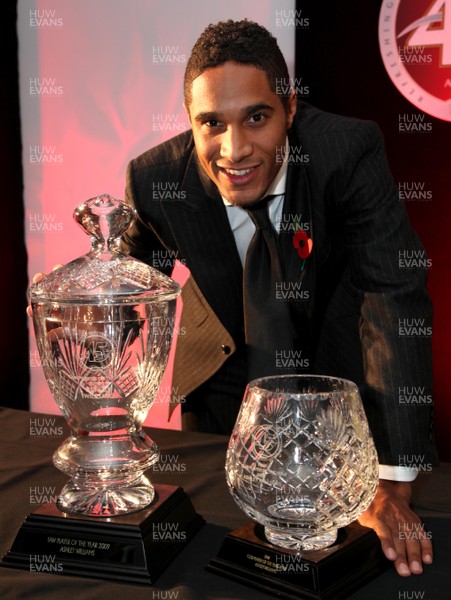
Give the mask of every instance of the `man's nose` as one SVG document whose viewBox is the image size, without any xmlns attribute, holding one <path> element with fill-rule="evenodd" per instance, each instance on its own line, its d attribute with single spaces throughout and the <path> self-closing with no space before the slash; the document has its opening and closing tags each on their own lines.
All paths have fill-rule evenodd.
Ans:
<svg viewBox="0 0 451 600">
<path fill-rule="evenodd" d="M 252 145 L 245 132 L 242 128 L 229 126 L 223 135 L 221 141 L 221 148 L 220 153 L 222 158 L 226 159 L 231 163 L 238 163 L 252 154 L 253 149 Z"/>
</svg>

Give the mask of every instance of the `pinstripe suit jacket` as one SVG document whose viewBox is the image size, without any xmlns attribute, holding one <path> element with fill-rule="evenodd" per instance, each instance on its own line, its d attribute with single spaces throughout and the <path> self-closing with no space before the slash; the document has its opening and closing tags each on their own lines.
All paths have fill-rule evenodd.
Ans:
<svg viewBox="0 0 451 600">
<path fill-rule="evenodd" d="M 325 113 L 305 103 L 300 103 L 289 137 L 293 160 L 289 163 L 283 223 L 289 223 L 293 215 L 300 216 L 313 240 L 313 250 L 304 268 L 292 244 L 293 231 L 288 227 L 289 235 L 281 233 L 281 242 L 286 268 L 309 292 L 309 302 L 298 303 L 294 326 L 300 329 L 299 334 L 309 341 L 310 371 L 344 377 L 355 381 L 359 386 L 381 463 L 397 465 L 412 462 L 436 463 L 432 429 L 432 375 L 430 335 L 422 335 L 431 327 L 432 309 L 426 289 L 426 271 L 418 269 L 399 269 L 399 253 L 423 250 L 409 223 L 387 165 L 382 135 L 374 123 Z M 192 274 L 183 291 L 184 307 L 181 326 L 186 334 L 178 338 L 173 385 L 179 395 L 187 394 L 210 377 L 235 350 L 242 328 L 242 267 L 223 203 L 216 188 L 199 165 L 190 130 L 146 152 L 130 162 L 127 173 L 127 200 L 137 209 L 138 219 L 123 239 L 124 251 L 170 274 L 172 259 L 183 260 Z M 406 403 L 406 392 L 415 388 L 427 401 L 419 404 Z M 420 326 L 420 330 L 408 329 L 413 324 Z M 164 265 L 154 257 L 165 257 Z"/>
</svg>

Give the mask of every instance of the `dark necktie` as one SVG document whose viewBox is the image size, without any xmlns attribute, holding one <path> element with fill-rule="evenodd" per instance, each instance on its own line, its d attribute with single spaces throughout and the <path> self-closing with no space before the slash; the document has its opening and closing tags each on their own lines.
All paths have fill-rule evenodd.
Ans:
<svg viewBox="0 0 451 600">
<path fill-rule="evenodd" d="M 246 209 L 256 228 L 254 235 L 249 245 L 245 261 L 243 286 L 245 335 L 247 350 L 249 380 L 259 377 L 278 374 L 286 372 L 280 365 L 286 363 L 293 348 L 293 330 L 288 303 L 280 298 L 281 294 L 277 294 L 284 282 L 283 270 L 279 250 L 277 236 L 268 214 L 269 196 L 252 207 Z M 279 361 L 282 356 L 285 361 Z"/>
</svg>

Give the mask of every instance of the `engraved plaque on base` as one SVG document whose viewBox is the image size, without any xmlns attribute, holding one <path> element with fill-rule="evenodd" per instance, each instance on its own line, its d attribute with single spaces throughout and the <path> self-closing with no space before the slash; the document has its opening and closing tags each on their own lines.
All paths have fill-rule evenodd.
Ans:
<svg viewBox="0 0 451 600">
<path fill-rule="evenodd" d="M 339 531 L 336 543 L 324 549 L 299 553 L 274 546 L 266 540 L 263 526 L 250 523 L 227 535 L 216 558 L 212 559 L 208 565 L 207 570 L 285 599 L 340 600 L 348 597 L 350 593 L 361 587 L 387 569 L 392 564 L 384 557 L 378 538 L 373 531 L 354 522 Z"/>
<path fill-rule="evenodd" d="M 196 513 L 188 497 L 181 487 L 156 484 L 156 499 L 149 507 L 136 512 L 109 518 L 89 517 L 63 513 L 53 503 L 42 506 L 29 515 L 21 526 L 11 549 L 3 559 L 1 565 L 8 568 L 17 568 L 36 572 L 91 577 L 129 583 L 152 585 L 173 559 L 186 545 L 205 521 Z"/>
</svg>

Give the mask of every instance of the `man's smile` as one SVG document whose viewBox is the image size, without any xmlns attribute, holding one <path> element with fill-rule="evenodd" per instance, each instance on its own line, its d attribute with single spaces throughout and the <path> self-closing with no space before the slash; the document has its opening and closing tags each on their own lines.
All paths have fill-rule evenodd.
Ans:
<svg viewBox="0 0 451 600">
<path fill-rule="evenodd" d="M 258 168 L 260 165 L 251 166 L 243 168 L 228 168 L 217 165 L 220 173 L 224 174 L 231 183 L 235 185 L 243 185 L 249 183 L 254 177 L 258 172 Z"/>
<path fill-rule="evenodd" d="M 233 169 L 229 169 L 223 168 L 222 170 L 232 175 L 237 175 L 241 176 L 246 175 L 246 174 L 251 172 L 253 169 L 250 168 L 246 169 L 239 170 Z"/>
</svg>

